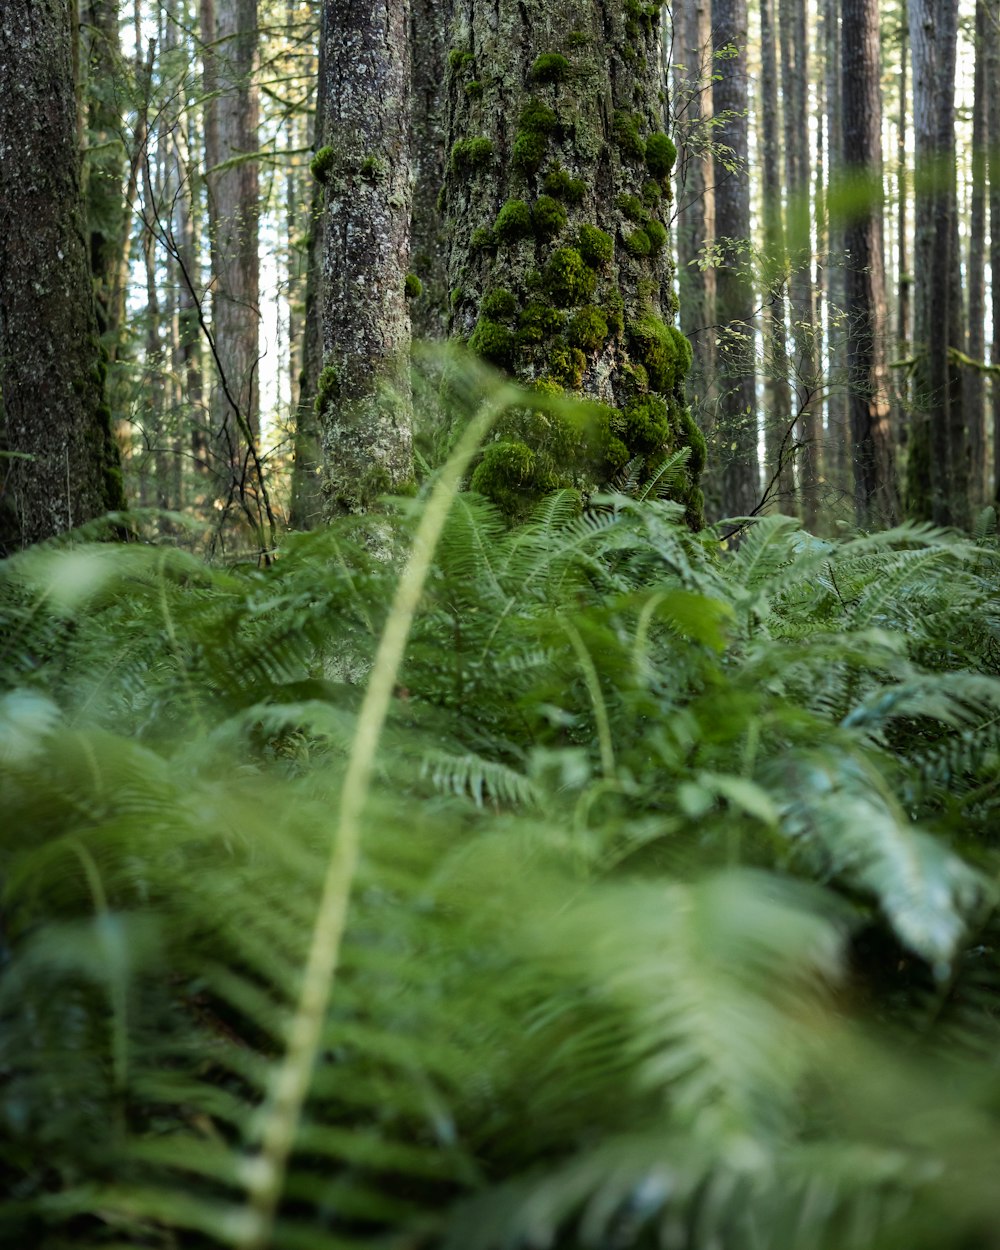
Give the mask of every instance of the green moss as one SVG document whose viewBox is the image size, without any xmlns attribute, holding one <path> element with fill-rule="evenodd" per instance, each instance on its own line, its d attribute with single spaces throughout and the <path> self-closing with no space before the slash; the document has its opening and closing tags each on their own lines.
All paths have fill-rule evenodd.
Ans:
<svg viewBox="0 0 1000 1250">
<path fill-rule="evenodd" d="M 588 46 L 591 41 L 591 36 L 585 31 L 574 30 L 569 33 L 566 40 L 567 47 L 578 48 Z"/>
<path fill-rule="evenodd" d="M 486 446 L 481 460 L 471 477 L 471 489 L 490 499 L 510 517 L 522 517 L 527 513 L 539 493 L 536 481 L 536 454 L 523 442 L 505 440 Z"/>
<path fill-rule="evenodd" d="M 565 208 L 554 198 L 544 194 L 536 201 L 532 211 L 533 220 L 536 233 L 543 239 L 550 239 L 556 236 L 565 227 L 567 220 L 567 214 Z"/>
<path fill-rule="evenodd" d="M 642 191 L 642 199 L 644 204 L 650 208 L 655 208 L 662 198 L 663 194 L 660 184 L 651 178 L 644 183 Z"/>
<path fill-rule="evenodd" d="M 634 257 L 644 257 L 649 255 L 652 250 L 652 246 L 649 236 L 645 230 L 640 228 L 627 235 L 624 239 L 625 250 Z"/>
<path fill-rule="evenodd" d="M 512 362 L 515 342 L 512 332 L 506 327 L 485 317 L 480 317 L 469 341 L 469 347 L 484 359 L 500 367 L 509 368 Z"/>
<path fill-rule="evenodd" d="M 481 99 L 484 92 L 484 87 L 482 82 L 478 80 L 472 80 L 464 86 L 465 94 L 471 99 Z"/>
<path fill-rule="evenodd" d="M 564 320 L 563 315 L 543 301 L 535 299 L 528 302 L 519 316 L 517 339 L 521 344 L 536 344 L 561 331 Z"/>
<path fill-rule="evenodd" d="M 636 285 L 636 299 L 639 304 L 645 306 L 651 311 L 659 306 L 659 299 L 660 287 L 657 281 L 649 277 L 639 279 Z"/>
<path fill-rule="evenodd" d="M 615 290 L 606 297 L 604 303 L 604 311 L 610 334 L 619 337 L 624 331 L 624 300 L 620 291 Z"/>
<path fill-rule="evenodd" d="M 386 166 L 384 161 L 377 157 L 373 156 L 368 156 L 362 162 L 359 168 L 359 175 L 369 181 L 375 181 L 386 173 Z"/>
<path fill-rule="evenodd" d="M 594 269 L 599 269 L 607 266 L 613 258 L 614 246 L 611 236 L 589 223 L 585 223 L 580 226 L 577 236 L 577 249 L 585 264 Z"/>
<path fill-rule="evenodd" d="M 667 241 L 667 231 L 661 222 L 651 218 L 646 224 L 644 228 L 645 232 L 649 239 L 652 254 L 660 253 Z"/>
<path fill-rule="evenodd" d="M 467 174 L 490 163 L 493 156 L 493 146 L 490 140 L 484 137 L 476 137 L 457 141 L 452 147 L 450 161 L 452 171 L 458 174 Z"/>
<path fill-rule="evenodd" d="M 529 206 L 524 200 L 511 199 L 504 204 L 497 216 L 493 229 L 497 238 L 509 244 L 533 234 L 532 214 Z"/>
<path fill-rule="evenodd" d="M 519 130 L 530 133 L 549 135 L 557 129 L 558 121 L 556 114 L 550 107 L 535 97 L 531 97 L 523 107 L 519 117 Z"/>
<path fill-rule="evenodd" d="M 677 156 L 676 145 L 668 135 L 662 132 L 657 132 L 647 138 L 645 148 L 645 159 L 648 170 L 653 177 L 662 179 L 668 176 L 673 168 Z"/>
<path fill-rule="evenodd" d="M 623 156 L 630 157 L 639 160 L 643 159 L 645 154 L 645 145 L 640 134 L 641 116 L 624 111 L 618 111 L 614 113 L 613 124 L 613 134 Z"/>
<path fill-rule="evenodd" d="M 626 445 L 619 437 L 611 436 L 608 441 L 605 454 L 606 466 L 606 473 L 609 478 L 621 471 L 633 457 Z"/>
<path fill-rule="evenodd" d="M 484 297 L 481 304 L 481 312 L 484 317 L 494 320 L 508 320 L 514 317 L 517 312 L 517 302 L 511 292 L 503 288 L 496 288 Z"/>
<path fill-rule="evenodd" d="M 596 285 L 596 273 L 585 263 L 577 248 L 562 247 L 553 252 L 546 267 L 544 276 L 547 291 L 558 306 L 565 307 L 585 302 L 592 296 Z"/>
<path fill-rule="evenodd" d="M 314 179 L 319 182 L 325 184 L 333 167 L 335 160 L 335 152 L 331 146 L 325 145 L 318 150 L 310 163 L 310 171 Z"/>
<path fill-rule="evenodd" d="M 633 19 L 637 19 L 643 15 L 643 7 L 640 0 L 623 0 L 622 8 L 626 17 Z"/>
<path fill-rule="evenodd" d="M 633 454 L 648 454 L 662 448 L 669 441 L 670 429 L 667 402 L 660 396 L 653 393 L 635 397 L 629 401 L 624 411 L 625 441 Z"/>
<path fill-rule="evenodd" d="M 538 55 L 531 68 L 531 75 L 537 82 L 552 83 L 563 82 L 568 75 L 571 67 L 567 58 L 559 53 L 549 52 Z"/>
<path fill-rule="evenodd" d="M 494 230 L 487 227 L 479 227 L 472 231 L 470 238 L 470 247 L 474 250 L 488 250 L 497 247 L 497 238 Z"/>
<path fill-rule="evenodd" d="M 413 273 L 408 273 L 405 278 L 404 291 L 406 298 L 411 299 L 419 298 L 423 292 L 423 285 L 419 277 Z"/>
<path fill-rule="evenodd" d="M 600 348 L 608 336 L 609 329 L 607 320 L 602 310 L 592 304 L 580 309 L 571 319 L 567 332 L 567 338 L 570 344 L 586 352 L 594 352 Z"/>
<path fill-rule="evenodd" d="M 580 390 L 588 359 L 578 347 L 571 346 L 563 340 L 557 340 L 550 348 L 546 361 L 548 376 L 559 385 L 571 390 Z"/>
<path fill-rule="evenodd" d="M 317 380 L 317 389 L 314 404 L 314 410 L 319 415 L 323 414 L 331 401 L 335 400 L 339 397 L 341 384 L 339 371 L 336 366 L 327 365 L 321 371 Z"/>
<path fill-rule="evenodd" d="M 448 58 L 448 62 L 451 69 L 456 72 L 471 66 L 474 64 L 475 58 L 471 52 L 465 51 L 458 48 L 453 48 L 449 51 Z"/>
<path fill-rule="evenodd" d="M 464 291 L 460 286 L 452 289 L 450 296 L 450 302 L 452 309 L 457 309 L 463 301 L 464 295 Z"/>
<path fill-rule="evenodd" d="M 695 422 L 689 407 L 685 407 L 681 414 L 681 424 L 682 434 L 685 442 L 691 449 L 691 453 L 688 463 L 688 470 L 693 480 L 697 480 L 704 470 L 707 460 L 707 443 L 704 435 Z"/>
<path fill-rule="evenodd" d="M 583 180 L 571 177 L 558 163 L 552 165 L 546 174 L 543 184 L 543 189 L 546 194 L 563 200 L 571 204 L 578 204 L 582 202 L 586 191 L 586 185 Z"/>
<path fill-rule="evenodd" d="M 621 194 L 616 199 L 616 205 L 626 218 L 637 225 L 644 226 L 649 219 L 650 215 L 639 198 L 631 194 Z"/>
<path fill-rule="evenodd" d="M 633 354 L 645 367 L 648 373 L 650 386 L 656 391 L 668 394 L 688 371 L 691 363 L 692 351 L 690 343 L 675 327 L 669 326 L 653 314 L 646 314 L 629 323 L 628 328 L 629 343 Z"/>
<path fill-rule="evenodd" d="M 513 166 L 522 173 L 526 175 L 531 175 L 537 172 L 543 162 L 548 146 L 548 138 L 542 133 L 531 131 L 522 131 L 517 134 L 513 145 L 511 158 Z"/>
</svg>

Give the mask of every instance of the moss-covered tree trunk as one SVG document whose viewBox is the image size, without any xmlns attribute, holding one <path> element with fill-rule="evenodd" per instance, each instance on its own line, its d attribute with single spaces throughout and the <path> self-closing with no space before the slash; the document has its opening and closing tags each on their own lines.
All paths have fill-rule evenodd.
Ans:
<svg viewBox="0 0 1000 1250">
<path fill-rule="evenodd" d="M 634 459 L 647 478 L 659 473 L 674 452 L 690 447 L 690 459 L 662 479 L 699 525 L 702 499 L 697 483 L 705 447 L 684 403 L 683 382 L 691 361 L 691 345 L 672 324 L 676 310 L 665 222 L 669 221 L 674 144 L 662 130 L 664 80 L 659 3 L 619 0 L 457 0 L 446 71 L 448 162 L 441 205 L 448 248 L 452 335 L 464 338 L 480 355 L 544 393 L 571 391 L 598 400 L 592 427 L 585 429 L 550 413 L 524 409 L 502 418 L 471 482 L 517 517 L 541 494 L 560 485 L 588 488 L 612 478 Z"/>
<path fill-rule="evenodd" d="M 324 488 L 328 515 L 365 510 L 379 494 L 402 487 L 412 477 L 412 431 L 409 380 L 410 317 L 406 306 L 411 214 L 409 0 L 326 0 L 324 60 L 325 142 L 313 162 L 314 173 L 326 186 L 322 312 L 324 359 L 317 398 L 322 443 Z"/>
<path fill-rule="evenodd" d="M 3 499 L 9 545 L 27 545 L 124 505 L 119 457 L 104 396 L 104 373 L 86 244 L 85 214 L 81 190 L 77 108 L 69 7 L 64 0 L 6 0 L 0 7 L 0 359 L 7 452 L 15 457 L 3 462 Z"/>
</svg>

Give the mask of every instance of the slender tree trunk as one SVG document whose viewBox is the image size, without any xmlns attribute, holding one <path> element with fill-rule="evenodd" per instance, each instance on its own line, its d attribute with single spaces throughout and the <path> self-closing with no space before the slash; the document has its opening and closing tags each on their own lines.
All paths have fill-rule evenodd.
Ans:
<svg viewBox="0 0 1000 1250">
<path fill-rule="evenodd" d="M 843 91 L 843 147 L 848 185 L 856 185 L 865 203 L 850 216 L 845 229 L 847 345 L 850 385 L 850 406 L 855 507 L 859 524 L 890 526 L 900 519 L 889 410 L 886 351 L 887 329 L 883 243 L 882 170 L 879 12 L 877 0 L 843 0 L 842 45 Z"/>
<path fill-rule="evenodd" d="M 794 396 L 800 416 L 801 453 L 799 459 L 801 502 L 805 527 L 814 531 L 818 524 L 821 451 L 820 424 L 816 413 L 819 382 L 815 296 L 812 278 L 812 235 L 808 125 L 808 92 L 810 55 L 806 0 L 779 0 L 788 213 L 788 242 L 790 261 L 790 290 L 795 351 L 794 364 Z"/>
<path fill-rule="evenodd" d="M 259 193 L 258 161 L 254 158 L 258 143 L 258 89 L 256 83 L 258 29 L 257 0 L 201 0 L 201 31 L 204 48 L 206 181 L 212 266 L 212 330 L 220 377 L 211 397 L 217 461 L 223 478 L 244 479 L 248 471 L 247 441 L 259 435 L 259 270 L 258 247 Z"/>
<path fill-rule="evenodd" d="M 316 171 L 325 184 L 323 324 L 324 365 L 318 395 L 327 512 L 331 515 L 366 510 L 380 494 L 404 487 L 412 477 L 412 441 L 409 363 L 411 327 L 406 297 L 411 213 L 409 0 L 327 0 L 324 55 L 325 143 L 316 159 Z"/>
<path fill-rule="evenodd" d="M 792 465 L 791 396 L 789 383 L 786 332 L 786 303 L 787 257 L 782 211 L 782 180 L 780 170 L 780 124 L 774 0 L 760 0 L 761 38 L 761 118 L 762 210 L 764 233 L 764 328 L 765 350 L 770 357 L 764 422 L 766 460 L 765 475 L 768 482 L 773 482 L 773 495 L 778 511 L 795 512 L 794 475 Z"/>
<path fill-rule="evenodd" d="M 909 27 L 913 69 L 916 176 L 915 292 L 915 348 L 918 358 L 914 389 L 915 419 L 908 466 L 908 507 L 916 517 L 930 516 L 939 525 L 961 520 L 965 502 L 960 500 L 962 482 L 968 480 L 964 460 L 964 435 L 960 371 L 950 366 L 950 348 L 958 344 L 961 310 L 955 308 L 955 296 L 959 289 L 957 277 L 954 100 L 957 13 L 952 0 L 909 0 Z"/>
<path fill-rule="evenodd" d="M 4 543 L 8 550 L 54 535 L 124 504 L 119 456 L 104 395 L 104 366 L 86 246 L 85 213 L 81 190 L 78 121 L 70 11 L 62 0 L 6 0 L 0 8 L 0 147 L 4 165 L 0 186 L 0 363 L 7 448 L 16 458 L 3 462 Z"/>
<path fill-rule="evenodd" d="M 828 450 L 826 469 L 828 482 L 835 490 L 838 498 L 853 497 L 853 484 L 851 468 L 846 348 L 842 317 L 846 298 L 844 264 L 842 252 L 839 207 L 834 199 L 834 207 L 828 211 L 825 275 L 827 298 L 827 408 L 825 439 Z M 827 109 L 826 130 L 828 155 L 827 184 L 832 189 L 842 176 L 843 162 L 842 139 L 841 7 L 840 0 L 823 0 L 824 75 Z"/>
<path fill-rule="evenodd" d="M 990 234 L 989 254 L 991 278 L 992 339 L 990 361 L 993 366 L 1000 364 L 1000 93 L 995 88 L 1000 79 L 1000 18 L 992 11 L 986 26 L 986 79 L 989 84 L 987 112 Z M 990 385 L 990 400 L 993 457 L 992 498 L 1000 506 L 1000 376 L 992 374 Z"/>
<path fill-rule="evenodd" d="M 673 9 L 673 133 L 678 149 L 675 220 L 681 328 L 693 345 L 693 366 L 688 381 L 688 394 L 697 422 L 709 435 L 714 422 L 713 383 L 715 372 L 715 270 L 704 263 L 703 250 L 715 236 L 713 175 L 711 151 L 711 83 L 713 70 L 711 24 L 708 0 L 676 0 Z M 705 489 L 716 512 L 719 504 L 708 470 Z"/>
<path fill-rule="evenodd" d="M 747 247 L 751 234 L 748 153 L 747 9 L 745 0 L 712 0 L 713 32 L 717 47 L 732 47 L 737 53 L 718 62 L 713 93 L 713 109 L 720 124 L 715 131 L 716 143 L 729 150 L 724 162 L 717 160 L 715 187 L 717 241 L 722 260 L 717 273 L 717 319 L 719 330 L 719 444 L 726 459 L 723 472 L 725 509 L 736 515 L 749 514 L 757 506 L 760 492 L 753 319 L 754 311 L 753 285 L 747 274 Z"/>
<path fill-rule="evenodd" d="M 986 0 L 977 0 L 976 10 L 972 156 L 972 184 L 969 229 L 968 276 L 968 353 L 975 363 L 985 359 L 985 261 L 987 150 L 986 34 L 989 17 Z M 985 377 L 976 366 L 967 371 L 965 379 L 965 402 L 969 440 L 970 464 L 970 504 L 979 509 L 986 496 Z"/>
<path fill-rule="evenodd" d="M 909 233 L 909 193 L 907 141 L 909 98 L 908 75 L 908 51 L 909 47 L 906 0 L 901 0 L 900 51 L 900 65 L 898 81 L 897 171 L 897 257 L 898 279 L 897 310 L 897 350 L 902 357 L 908 355 L 912 336 L 912 316 L 911 297 L 913 278 L 911 271 L 908 241 Z"/>
</svg>

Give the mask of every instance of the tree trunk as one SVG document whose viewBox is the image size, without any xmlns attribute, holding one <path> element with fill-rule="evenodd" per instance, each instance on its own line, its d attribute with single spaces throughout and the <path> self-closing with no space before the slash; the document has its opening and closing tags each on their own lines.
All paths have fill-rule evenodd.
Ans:
<svg viewBox="0 0 1000 1250">
<path fill-rule="evenodd" d="M 1000 364 L 1000 93 L 995 88 L 1000 79 L 1000 24 L 993 13 L 986 29 L 986 78 L 989 85 L 987 115 L 989 163 L 990 262 L 991 284 L 992 337 L 990 361 L 993 366 Z M 992 498 L 1000 507 L 1000 376 L 992 374 L 990 384 L 993 460 Z"/>
<path fill-rule="evenodd" d="M 860 202 L 848 220 L 844 234 L 847 333 L 854 492 L 857 520 L 860 525 L 892 526 L 900 519 L 889 410 L 886 351 L 887 321 L 883 243 L 881 126 L 882 108 L 880 81 L 881 59 L 878 0 L 843 0 L 842 43 L 843 88 L 842 93 L 844 170 L 848 185 L 857 191 Z"/>
<path fill-rule="evenodd" d="M 681 328 L 692 344 L 693 360 L 687 391 L 697 423 L 710 435 L 715 416 L 712 385 L 715 374 L 715 270 L 705 263 L 703 251 L 715 236 L 711 141 L 711 85 L 714 69 L 709 0 L 675 0 L 673 7 L 673 133 L 677 146 L 675 229 Z M 713 489 L 710 469 L 704 483 L 707 497 L 718 512 L 718 488 Z"/>
<path fill-rule="evenodd" d="M 962 422 L 959 370 L 950 368 L 949 349 L 956 344 L 961 309 L 954 308 L 959 258 L 955 244 L 956 224 L 954 98 L 957 13 L 952 0 L 909 0 L 909 29 L 912 54 L 916 175 L 915 286 L 915 350 L 918 361 L 914 379 L 914 419 L 908 467 L 908 508 L 916 518 L 929 517 L 939 524 L 950 524 L 961 518 L 959 481 L 963 478 L 962 443 L 954 428 Z"/>
<path fill-rule="evenodd" d="M 326 187 L 323 316 L 324 363 L 318 394 L 326 509 L 330 515 L 365 510 L 382 493 L 403 488 L 413 476 L 409 354 L 411 329 L 407 301 L 411 204 L 409 17 L 409 0 L 326 0 L 324 63 L 325 140 L 313 168 Z"/>
<path fill-rule="evenodd" d="M 16 456 L 4 464 L 7 547 L 30 544 L 124 505 L 119 457 L 104 396 L 104 372 L 86 245 L 85 215 L 81 192 L 78 122 L 69 7 L 58 0 L 6 0 L 0 10 L 0 146 L 4 167 L 0 185 L 0 357 L 7 449 Z"/>
<path fill-rule="evenodd" d="M 717 274 L 717 322 L 719 329 L 719 447 L 726 458 L 723 473 L 726 510 L 737 516 L 750 513 L 757 505 L 760 493 L 753 319 L 754 311 L 753 285 L 747 274 L 748 258 L 746 251 L 751 234 L 748 158 L 748 85 L 746 64 L 747 22 L 746 0 L 712 0 L 713 32 L 717 48 L 732 47 L 736 53 L 717 62 L 713 95 L 713 110 L 720 124 L 715 131 L 715 142 L 729 150 L 725 161 L 716 158 L 715 200 L 717 242 L 722 259 Z"/>
<path fill-rule="evenodd" d="M 471 0 L 455 21 L 455 45 L 449 54 L 448 115 L 449 160 L 445 198 L 453 335 L 468 338 L 472 349 L 543 393 L 576 392 L 599 402 L 592 429 L 582 430 L 556 415 L 522 410 L 504 416 L 472 477 L 472 487 L 496 500 L 512 517 L 524 514 L 543 491 L 559 487 L 594 488 L 632 462 L 631 476 L 653 480 L 684 504 L 690 524 L 701 524 L 702 498 L 697 484 L 705 449 L 684 402 L 683 381 L 691 362 L 691 345 L 669 321 L 676 311 L 667 229 L 675 146 L 663 130 L 661 26 L 658 7 L 628 5 L 619 0 L 569 0 L 557 9 L 541 0 Z M 677 465 L 663 478 L 674 452 L 691 447 L 686 470 Z"/>
<path fill-rule="evenodd" d="M 201 31 L 204 48 L 206 181 L 212 265 L 212 332 L 220 377 L 211 397 L 217 468 L 224 480 L 243 481 L 248 471 L 247 443 L 259 434 L 258 336 L 259 320 L 259 270 L 258 247 L 259 195 L 258 161 L 252 158 L 258 145 L 257 30 L 257 0 L 201 0 Z"/>
<path fill-rule="evenodd" d="M 799 474 L 803 521 L 807 529 L 814 530 L 818 524 L 821 450 L 820 425 L 816 411 L 820 386 L 815 299 L 812 277 L 812 236 L 808 126 L 809 36 L 805 0 L 779 0 L 788 216 L 789 280 L 795 350 L 793 375 L 795 402 L 800 415 L 800 437 Z"/>
<path fill-rule="evenodd" d="M 764 244 L 764 308 L 763 324 L 765 347 L 769 360 L 766 411 L 764 422 L 766 461 L 765 474 L 778 510 L 795 514 L 795 492 L 792 454 L 791 403 L 786 332 L 786 302 L 787 258 L 782 209 L 782 180 L 780 170 L 780 120 L 774 0 L 761 0 L 761 89 L 760 94 L 762 178 L 761 185 Z"/>
<path fill-rule="evenodd" d="M 985 260 L 987 145 L 987 95 L 985 71 L 987 25 L 990 21 L 985 0 L 977 0 L 976 11 L 972 154 L 972 187 L 969 226 L 968 279 L 968 354 L 975 363 L 985 359 Z M 975 509 L 981 507 L 986 495 L 985 378 L 978 367 L 972 367 L 965 377 L 965 402 L 969 440 L 970 466 L 970 502 Z"/>
</svg>

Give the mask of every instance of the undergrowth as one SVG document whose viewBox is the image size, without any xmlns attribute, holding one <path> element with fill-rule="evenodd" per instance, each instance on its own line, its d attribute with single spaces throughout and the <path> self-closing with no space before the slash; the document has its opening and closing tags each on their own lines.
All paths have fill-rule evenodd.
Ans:
<svg viewBox="0 0 1000 1250">
<path fill-rule="evenodd" d="M 73 539 L 27 552 L 0 568 L 2 930 L 0 934 L 0 1243 L 28 1247 L 442 1248 L 630 1248 L 985 1247 L 1000 1245 L 996 883 L 1000 777 L 1000 553 L 987 523 L 976 540 L 918 525 L 821 542 L 779 515 L 756 520 L 734 551 L 686 529 L 679 507 L 656 497 L 552 495 L 514 531 L 482 497 L 454 492 L 468 447 L 428 494 L 384 515 L 288 538 L 271 568 L 211 568 L 183 551 Z"/>
</svg>

